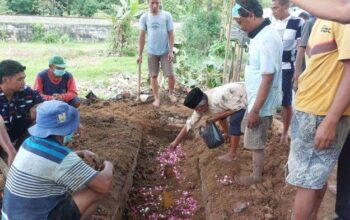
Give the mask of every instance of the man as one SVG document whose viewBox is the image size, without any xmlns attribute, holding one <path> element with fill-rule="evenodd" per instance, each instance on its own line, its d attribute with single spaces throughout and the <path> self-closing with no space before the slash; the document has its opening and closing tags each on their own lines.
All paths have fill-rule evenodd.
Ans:
<svg viewBox="0 0 350 220">
<path fill-rule="evenodd" d="M 175 103 L 177 100 L 174 94 L 175 79 L 172 62 L 173 60 L 174 34 L 172 17 L 170 13 L 162 10 L 160 10 L 160 0 L 148 0 L 149 6 L 149 11 L 142 15 L 140 20 L 139 49 L 137 63 L 142 64 L 142 55 L 145 43 L 145 38 L 146 32 L 148 37 L 148 66 L 153 94 L 155 99 L 153 103 L 154 107 L 159 107 L 160 104 L 159 87 L 157 79 L 159 73 L 160 63 L 164 74 L 168 75 L 168 83 L 169 91 L 168 96 L 171 102 Z"/>
<path fill-rule="evenodd" d="M 262 181 L 262 176 L 264 161 L 264 150 L 267 138 L 267 132 L 272 122 L 272 117 L 281 103 L 282 96 L 281 85 L 281 74 L 282 52 L 283 48 L 281 39 L 278 33 L 270 25 L 270 21 L 263 18 L 263 10 L 260 4 L 257 0 L 239 0 L 233 8 L 232 13 L 235 20 L 243 31 L 247 32 L 250 40 L 248 63 L 245 69 L 245 82 L 248 99 L 248 112 L 247 125 L 244 142 L 245 148 L 252 150 L 253 164 L 253 173 L 249 176 L 241 176 L 236 179 L 240 185 L 251 185 Z"/>
<path fill-rule="evenodd" d="M 32 90 L 32 89 L 25 85 L 25 78 L 26 76 L 24 72 L 26 67 L 14 60 L 3 60 L 0 64 L 0 146 L 1 144 L 0 153 L 1 157 L 5 157 L 4 153 L 6 153 L 8 165 L 10 165 L 15 157 L 17 151 L 25 137 L 27 129 L 30 127 L 35 120 L 35 109 L 37 104 L 43 102 L 43 100 L 38 92 Z"/>
<path fill-rule="evenodd" d="M 307 22 L 309 20 L 310 16 L 307 12 L 302 12 L 297 16 L 300 18 L 304 20 L 304 22 Z"/>
<path fill-rule="evenodd" d="M 350 1 L 348 0 L 290 0 L 294 3 L 305 10 L 317 17 L 343 23 L 346 24 L 346 23 L 350 23 Z"/>
<path fill-rule="evenodd" d="M 29 220 L 46 219 L 68 219 L 72 220 L 87 219 L 92 213 L 96 207 L 96 203 L 104 197 L 109 191 L 112 185 L 113 173 L 113 166 L 109 161 L 104 161 L 102 170 L 98 172 L 86 164 L 80 157 L 89 159 L 96 158 L 95 154 L 89 151 L 74 152 L 69 148 L 63 145 L 63 140 L 65 136 L 75 132 L 79 125 L 79 113 L 77 109 L 61 101 L 51 100 L 39 105 L 37 109 L 37 121 L 35 125 L 29 128 L 30 137 L 25 140 L 18 152 L 9 172 L 4 191 L 2 214 L 2 219 L 25 219 Z"/>
<path fill-rule="evenodd" d="M 173 150 L 177 146 L 190 130 L 195 127 L 204 115 L 208 115 L 212 118 L 208 119 L 215 122 L 219 121 L 224 131 L 225 136 L 229 135 L 230 139 L 230 151 L 226 154 L 219 157 L 220 160 L 231 161 L 236 159 L 236 151 L 239 143 L 241 132 L 241 123 L 244 116 L 247 103 L 245 88 L 243 83 L 231 83 L 203 92 L 198 88 L 192 89 L 185 99 L 184 105 L 189 108 L 194 109 L 192 116 L 187 120 L 186 124 L 182 129 L 170 146 Z M 228 128 L 227 121 L 228 117 L 230 123 Z"/>
<path fill-rule="evenodd" d="M 297 187 L 292 216 L 292 220 L 316 219 L 319 208 L 327 188 L 327 180 L 337 160 L 349 131 L 350 125 L 350 100 L 349 96 L 350 92 L 350 45 L 347 38 L 350 34 L 350 25 L 344 25 L 334 22 L 318 19 L 315 23 L 308 43 L 307 52 L 308 63 L 305 70 L 299 78 L 297 94 L 295 100 L 295 112 L 292 124 L 292 139 L 290 152 L 287 165 L 287 182 Z M 349 214 L 345 217 L 349 218 Z"/>
<path fill-rule="evenodd" d="M 297 44 L 301 36 L 301 30 L 303 23 L 301 19 L 296 17 L 289 14 L 289 0 L 272 0 L 272 13 L 275 19 L 273 20 L 272 25 L 279 33 L 283 43 L 282 70 L 282 89 L 283 93 L 282 106 L 282 115 L 283 129 L 279 143 L 288 144 L 288 132 L 292 116 L 292 93 L 293 85 L 292 81 L 294 73 L 294 64 L 297 46 Z"/>
<path fill-rule="evenodd" d="M 65 70 L 67 66 L 62 56 L 55 55 L 49 59 L 49 69 L 44 70 L 39 73 L 35 81 L 34 89 L 39 91 L 42 96 L 45 100 L 57 100 L 66 102 L 71 105 L 75 107 L 80 107 L 80 100 L 77 94 L 77 89 L 75 81 L 71 73 Z"/>
<path fill-rule="evenodd" d="M 302 30 L 301 34 L 301 38 L 298 45 L 296 60 L 295 65 L 295 70 L 293 78 L 294 85 L 294 89 L 296 92 L 298 84 L 297 86 L 298 79 L 300 75 L 305 69 L 306 67 L 305 58 L 306 46 L 307 48 L 309 38 L 314 24 L 316 20 L 315 16 L 310 16 L 309 20 L 304 24 Z"/>
</svg>

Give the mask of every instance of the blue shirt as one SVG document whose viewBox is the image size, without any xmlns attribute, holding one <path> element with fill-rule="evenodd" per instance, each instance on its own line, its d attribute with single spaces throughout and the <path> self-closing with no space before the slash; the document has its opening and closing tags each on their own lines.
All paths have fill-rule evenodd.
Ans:
<svg viewBox="0 0 350 220">
<path fill-rule="evenodd" d="M 160 11 L 157 15 L 153 15 L 148 12 L 142 15 L 139 22 L 140 30 L 145 31 L 147 34 L 148 54 L 157 55 L 163 55 L 169 52 L 169 36 L 168 32 L 173 31 L 173 22 L 172 17 L 170 13 L 165 11 Z"/>
<path fill-rule="evenodd" d="M 271 116 L 277 111 L 277 108 L 281 106 L 282 98 L 282 72 L 281 68 L 283 48 L 282 41 L 278 33 L 270 26 L 266 26 L 250 41 L 248 63 L 245 69 L 245 82 L 248 101 L 248 111 L 251 111 L 257 97 L 263 74 L 274 74 L 273 82 L 266 100 L 259 113 L 260 117 Z"/>
<path fill-rule="evenodd" d="M 4 191 L 2 214 L 2 220 L 45 220 L 52 209 L 61 201 L 66 198 L 66 193 L 76 191 L 86 186 L 89 181 L 96 176 L 98 172 L 84 163 L 78 155 L 65 146 L 62 145 L 54 139 L 48 138 L 40 138 L 32 136 L 25 140 L 18 152 L 8 174 Z"/>
</svg>

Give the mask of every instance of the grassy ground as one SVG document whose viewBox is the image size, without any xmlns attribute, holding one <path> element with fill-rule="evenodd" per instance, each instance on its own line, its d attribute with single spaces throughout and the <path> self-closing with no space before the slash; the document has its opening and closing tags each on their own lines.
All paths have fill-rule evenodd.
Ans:
<svg viewBox="0 0 350 220">
<path fill-rule="evenodd" d="M 40 71 L 48 67 L 48 61 L 51 56 L 55 54 L 59 54 L 65 58 L 68 65 L 67 71 L 71 72 L 75 76 L 76 80 L 81 82 L 92 81 L 97 83 L 108 80 L 111 75 L 115 73 L 128 73 L 133 74 L 137 73 L 136 57 L 121 57 L 109 56 L 107 55 L 108 47 L 108 43 L 76 43 L 56 44 L 34 43 L 18 43 L 0 42 L 0 60 L 9 59 L 17 60 L 27 67 L 26 73 L 27 75 L 26 83 L 32 86 L 34 82 L 36 74 Z M 143 61 L 143 69 L 145 72 L 147 65 Z"/>
</svg>

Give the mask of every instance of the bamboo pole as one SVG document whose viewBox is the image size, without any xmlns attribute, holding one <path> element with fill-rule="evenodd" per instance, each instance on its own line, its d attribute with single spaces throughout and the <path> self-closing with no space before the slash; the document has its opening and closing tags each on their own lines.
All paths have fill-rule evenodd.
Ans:
<svg viewBox="0 0 350 220">
<path fill-rule="evenodd" d="M 236 0 L 231 0 L 229 9 L 227 15 L 228 19 L 228 24 L 226 28 L 227 37 L 226 39 L 225 56 L 224 67 L 223 74 L 222 78 L 224 83 L 227 82 L 227 78 L 226 76 L 227 70 L 227 66 L 229 54 L 230 41 L 231 29 L 232 23 L 232 19 L 231 10 L 235 1 Z"/>
</svg>

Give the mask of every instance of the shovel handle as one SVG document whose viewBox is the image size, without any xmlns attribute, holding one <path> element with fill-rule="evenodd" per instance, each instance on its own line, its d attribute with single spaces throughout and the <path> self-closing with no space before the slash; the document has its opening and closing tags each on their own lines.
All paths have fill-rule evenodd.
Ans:
<svg viewBox="0 0 350 220">
<path fill-rule="evenodd" d="M 140 99 L 140 94 L 141 90 L 140 92 L 141 77 L 141 62 L 138 66 L 138 81 L 137 96 L 137 101 L 141 100 Z"/>
</svg>

